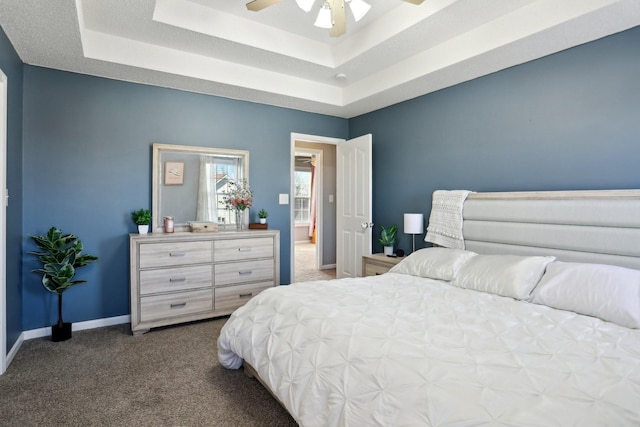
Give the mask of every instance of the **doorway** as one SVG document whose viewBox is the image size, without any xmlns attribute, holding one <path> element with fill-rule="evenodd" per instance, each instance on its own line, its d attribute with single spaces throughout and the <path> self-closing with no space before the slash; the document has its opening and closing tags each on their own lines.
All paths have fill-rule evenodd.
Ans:
<svg viewBox="0 0 640 427">
<path fill-rule="evenodd" d="M 292 134 L 291 163 L 291 282 L 301 282 L 315 280 L 326 280 L 335 278 L 336 230 L 336 208 L 335 199 L 336 177 L 336 143 L 341 140 L 308 135 Z"/>
</svg>

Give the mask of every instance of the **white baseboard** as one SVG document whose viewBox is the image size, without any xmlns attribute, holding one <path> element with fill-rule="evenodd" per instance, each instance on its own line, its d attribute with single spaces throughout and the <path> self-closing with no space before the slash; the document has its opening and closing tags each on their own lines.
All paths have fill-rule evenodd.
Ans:
<svg viewBox="0 0 640 427">
<path fill-rule="evenodd" d="M 24 340 L 24 333 L 25 332 L 21 333 L 9 352 L 8 351 L 6 362 L 6 367 L 8 368 L 18 351 Z"/>
<path fill-rule="evenodd" d="M 72 331 L 77 331 L 102 327 L 116 325 L 130 322 L 130 315 L 124 315 L 108 318 L 98 319 L 81 322 L 76 322 L 72 324 Z M 25 340 L 49 336 L 51 335 L 51 327 L 45 327 L 26 331 L 21 334 Z"/>
<path fill-rule="evenodd" d="M 319 269 L 319 270 L 334 269 L 336 268 L 336 264 L 325 264 L 327 265 L 322 265 Z"/>
</svg>

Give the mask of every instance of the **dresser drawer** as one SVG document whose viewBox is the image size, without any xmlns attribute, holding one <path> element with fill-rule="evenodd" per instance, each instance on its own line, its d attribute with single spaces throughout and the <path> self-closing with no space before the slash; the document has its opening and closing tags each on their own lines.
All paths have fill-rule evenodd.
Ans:
<svg viewBox="0 0 640 427">
<path fill-rule="evenodd" d="M 214 280 L 215 286 L 221 286 L 238 283 L 251 282 L 261 280 L 274 280 L 274 260 L 256 260 L 221 264 L 216 264 L 214 268 Z"/>
<path fill-rule="evenodd" d="M 139 285 L 140 287 L 140 295 L 145 295 L 164 292 L 185 290 L 197 288 L 210 287 L 213 285 L 213 269 L 211 265 L 198 265 L 194 266 L 178 267 L 162 269 L 144 270 L 140 271 Z"/>
<path fill-rule="evenodd" d="M 261 237 L 257 238 L 251 238 L 227 240 L 219 240 L 214 243 L 214 261 L 219 262 L 260 258 L 270 258 L 274 257 L 274 239 L 271 237 Z"/>
<path fill-rule="evenodd" d="M 274 286 L 273 281 L 266 281 L 268 282 L 263 282 L 244 285 L 240 285 L 217 288 L 215 290 L 215 311 L 226 311 L 235 309 L 245 304 L 247 301 L 260 292 Z"/>
<path fill-rule="evenodd" d="M 140 269 L 157 267 L 186 265 L 191 264 L 208 263 L 212 262 L 212 241 L 195 242 L 173 242 L 151 243 L 141 244 L 139 248 L 140 253 L 139 262 Z"/>
<path fill-rule="evenodd" d="M 140 322 L 148 322 L 170 318 L 184 316 L 213 310 L 213 288 L 208 289 L 159 295 L 145 296 L 140 298 Z"/>
</svg>

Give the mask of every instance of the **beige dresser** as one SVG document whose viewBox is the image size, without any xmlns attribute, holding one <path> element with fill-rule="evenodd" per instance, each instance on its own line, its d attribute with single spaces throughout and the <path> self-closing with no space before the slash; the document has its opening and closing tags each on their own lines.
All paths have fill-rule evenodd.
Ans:
<svg viewBox="0 0 640 427">
<path fill-rule="evenodd" d="M 144 235 L 130 234 L 130 282 L 131 328 L 134 335 L 146 332 L 151 328 L 229 314 L 244 304 L 253 296 L 263 290 L 280 284 L 279 263 L 279 230 L 248 230 L 237 232 L 193 233 L 185 232 L 167 234 L 159 233 Z"/>
</svg>

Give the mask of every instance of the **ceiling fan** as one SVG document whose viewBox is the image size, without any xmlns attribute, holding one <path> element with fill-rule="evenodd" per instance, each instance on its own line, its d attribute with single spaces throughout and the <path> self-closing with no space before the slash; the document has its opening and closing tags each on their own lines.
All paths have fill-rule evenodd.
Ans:
<svg viewBox="0 0 640 427">
<path fill-rule="evenodd" d="M 349 4 L 355 19 L 357 21 L 365 15 L 371 6 L 362 0 L 324 0 L 317 19 L 314 25 L 324 28 L 328 28 L 331 37 L 337 37 L 345 34 L 346 30 L 345 4 Z M 253 0 L 246 4 L 247 9 L 251 11 L 258 11 L 280 2 L 281 0 Z M 296 0 L 298 6 L 306 12 L 310 11 L 315 0 Z M 419 6 L 425 0 L 402 0 Z"/>
</svg>

